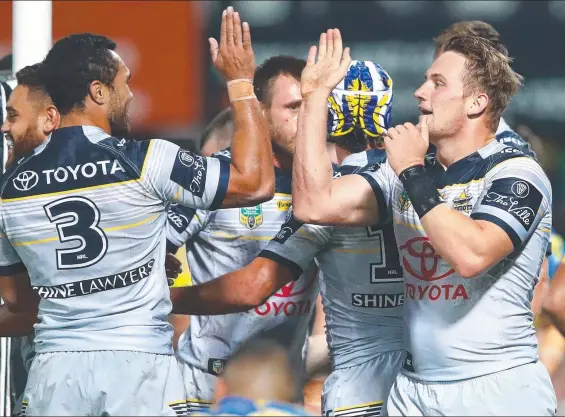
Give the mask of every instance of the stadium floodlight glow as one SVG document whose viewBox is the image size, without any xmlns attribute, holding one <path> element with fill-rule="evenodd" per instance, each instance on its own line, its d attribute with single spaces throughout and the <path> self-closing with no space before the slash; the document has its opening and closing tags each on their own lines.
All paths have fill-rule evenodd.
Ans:
<svg viewBox="0 0 565 417">
<path fill-rule="evenodd" d="M 12 2 L 13 6 L 13 21 L 12 44 L 13 58 L 12 69 L 14 73 L 26 66 L 42 61 L 52 46 L 52 0 L 31 1 L 21 0 L 16 0 Z"/>
</svg>

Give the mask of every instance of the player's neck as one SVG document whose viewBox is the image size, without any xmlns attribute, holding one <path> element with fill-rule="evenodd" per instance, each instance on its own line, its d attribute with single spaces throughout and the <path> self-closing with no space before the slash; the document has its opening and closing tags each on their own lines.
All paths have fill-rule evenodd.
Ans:
<svg viewBox="0 0 565 417">
<path fill-rule="evenodd" d="M 105 118 L 102 119 L 94 117 L 83 112 L 70 111 L 71 112 L 61 117 L 61 121 L 59 127 L 60 128 L 76 126 L 93 126 L 101 128 L 105 132 L 109 135 L 111 135 L 111 131 L 110 126 L 107 119 Z"/>
<path fill-rule="evenodd" d="M 292 173 L 292 164 L 293 156 L 288 153 L 284 151 L 275 149 L 273 151 L 273 160 L 274 166 L 280 169 L 284 172 L 288 173 Z"/>
<path fill-rule="evenodd" d="M 486 146 L 490 142 L 495 139 L 495 134 L 484 126 L 477 126 L 465 130 L 461 130 L 457 135 L 435 140 L 433 142 L 437 149 L 437 159 L 446 168 L 458 161 L 470 155 Z"/>
</svg>

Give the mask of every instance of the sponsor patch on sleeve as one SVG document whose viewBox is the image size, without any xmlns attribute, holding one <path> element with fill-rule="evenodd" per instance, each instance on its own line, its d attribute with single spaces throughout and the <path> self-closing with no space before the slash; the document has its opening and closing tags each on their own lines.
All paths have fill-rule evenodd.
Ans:
<svg viewBox="0 0 565 417">
<path fill-rule="evenodd" d="M 541 193 L 536 187 L 526 180 L 518 178 L 504 178 L 493 181 L 492 186 L 482 200 L 481 205 L 494 207 L 505 211 L 512 215 L 524 228 L 528 232 L 535 220 L 537 212 L 541 205 L 543 197 Z"/>
<path fill-rule="evenodd" d="M 170 180 L 187 190 L 196 196 L 202 198 L 204 192 L 206 181 L 207 163 L 205 158 L 201 156 L 185 150 L 179 149 L 170 176 Z"/>
</svg>

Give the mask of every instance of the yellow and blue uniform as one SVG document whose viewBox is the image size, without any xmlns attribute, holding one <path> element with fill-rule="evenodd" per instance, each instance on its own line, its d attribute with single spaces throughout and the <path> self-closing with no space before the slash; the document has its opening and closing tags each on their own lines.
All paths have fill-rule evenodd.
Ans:
<svg viewBox="0 0 565 417">
<path fill-rule="evenodd" d="M 312 415 L 303 408 L 288 403 L 271 401 L 255 401 L 242 397 L 231 396 L 222 399 L 219 403 L 211 407 L 208 411 L 192 414 L 196 416 L 278 416 L 282 417 L 289 416 L 303 416 Z"/>
</svg>

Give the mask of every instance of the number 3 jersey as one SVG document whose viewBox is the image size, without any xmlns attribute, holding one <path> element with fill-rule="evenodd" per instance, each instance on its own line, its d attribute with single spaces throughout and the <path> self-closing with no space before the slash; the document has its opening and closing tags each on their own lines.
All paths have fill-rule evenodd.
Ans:
<svg viewBox="0 0 565 417">
<path fill-rule="evenodd" d="M 167 320 L 171 307 L 168 285 L 164 267 L 166 244 L 165 228 L 169 203 L 176 202 L 193 207 L 212 209 L 220 207 L 226 192 L 229 179 L 229 162 L 197 156 L 163 140 L 133 141 L 111 137 L 97 127 L 75 126 L 56 130 L 33 154 L 17 162 L 4 176 L 1 187 L 1 204 L 0 275 L 9 275 L 27 269 L 33 289 L 40 295 L 39 323 L 35 325 L 36 352 L 111 350 L 126 350 L 160 354 L 172 354 L 172 329 Z"/>
<path fill-rule="evenodd" d="M 291 177 L 276 167 L 275 172 L 275 195 L 273 199 L 253 207 L 223 209 L 215 211 L 191 210 L 178 206 L 172 207 L 169 213 L 168 236 L 170 243 L 169 250 L 174 251 L 186 242 L 188 264 L 191 270 L 193 284 L 201 284 L 248 265 L 277 233 L 284 222 L 291 205 Z M 178 355 L 182 361 L 211 374 L 216 374 L 222 369 L 217 366 L 231 355 L 240 344 L 259 334 L 274 338 L 290 350 L 293 359 L 299 365 L 302 360 L 302 352 L 310 319 L 315 307 L 315 302 L 318 292 L 315 263 L 311 262 L 310 268 L 294 282 L 287 284 L 263 304 L 247 312 L 223 315 L 205 316 L 191 316 L 191 323 L 187 331 L 182 334 L 179 340 Z M 229 160 L 230 156 L 229 150 L 224 150 L 217 157 Z"/>
<path fill-rule="evenodd" d="M 293 264 L 292 270 L 304 270 L 314 258 L 323 274 L 320 280 L 320 289 L 326 320 L 326 335 L 332 363 L 334 369 L 359 365 L 373 359 L 378 354 L 402 349 L 403 325 L 402 318 L 404 297 L 403 274 L 393 230 L 392 223 L 388 222 L 382 226 L 368 228 L 321 226 L 299 223 L 292 217 L 283 226 L 278 234 L 259 255 L 286 265 Z M 369 165 L 378 165 L 384 162 L 384 151 L 370 151 L 350 155 L 343 162 L 336 176 L 351 174 Z"/>
<path fill-rule="evenodd" d="M 548 242 L 551 225 L 551 185 L 541 167 L 533 158 L 527 157 L 519 150 L 493 140 L 483 148 L 444 169 L 433 154 L 426 160 L 426 168 L 444 200 L 449 206 L 474 220 L 494 223 L 507 234 L 514 246 L 513 252 L 488 270 L 472 278 L 463 278 L 442 259 L 428 239 L 419 219 L 400 181 L 388 163 L 381 165 L 379 170 L 361 173 L 374 188 L 380 209 L 392 209 L 396 237 L 405 278 L 405 321 L 407 357 L 403 372 L 417 379 L 427 381 L 455 381 L 481 376 L 537 361 L 537 344 L 530 302 Z"/>
</svg>

